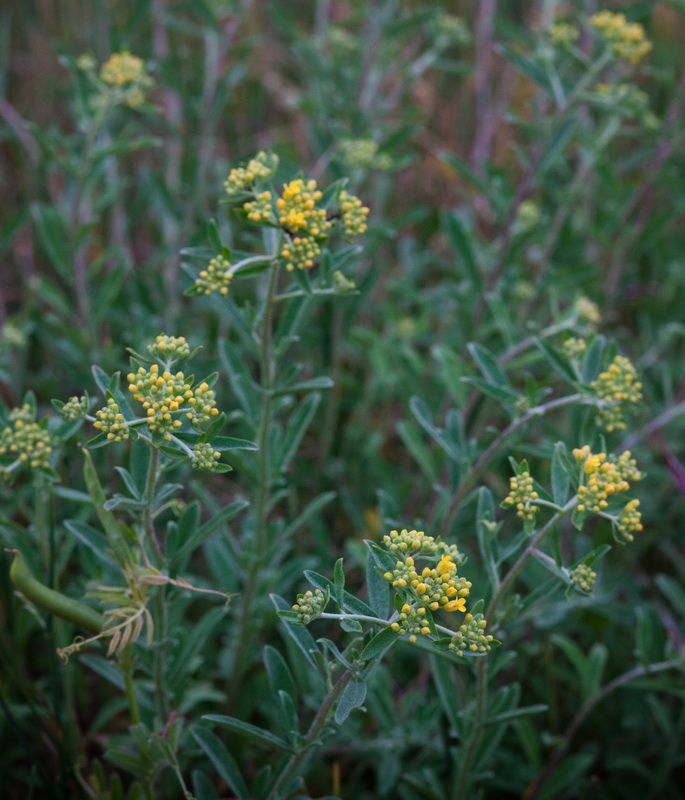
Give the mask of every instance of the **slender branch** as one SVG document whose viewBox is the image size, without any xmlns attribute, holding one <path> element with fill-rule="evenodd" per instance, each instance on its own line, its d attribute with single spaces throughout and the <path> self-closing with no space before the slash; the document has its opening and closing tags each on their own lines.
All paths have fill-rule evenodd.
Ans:
<svg viewBox="0 0 685 800">
<path fill-rule="evenodd" d="M 534 782 L 530 784 L 523 796 L 525 800 L 534 800 L 539 794 L 544 784 L 550 777 L 564 754 L 570 745 L 572 740 L 585 719 L 598 703 L 616 689 L 637 678 L 675 668 L 683 670 L 685 666 L 684 659 L 680 658 L 644 666 L 638 666 L 624 673 L 608 683 L 597 692 L 582 705 L 564 734 L 563 741 L 557 749 L 550 757 L 542 772 Z"/>
<path fill-rule="evenodd" d="M 301 747 L 292 757 L 271 788 L 266 800 L 275 800 L 282 795 L 278 794 L 282 788 L 287 787 L 287 782 L 294 777 L 309 751 L 314 745 L 331 715 L 334 705 L 352 678 L 351 670 L 346 670 L 325 697 L 308 730 Z"/>
</svg>

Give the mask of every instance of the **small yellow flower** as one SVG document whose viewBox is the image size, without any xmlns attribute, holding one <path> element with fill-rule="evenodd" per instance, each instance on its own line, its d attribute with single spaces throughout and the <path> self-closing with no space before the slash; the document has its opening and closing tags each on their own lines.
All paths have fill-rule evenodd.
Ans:
<svg viewBox="0 0 685 800">
<path fill-rule="evenodd" d="M 629 23 L 624 14 L 611 12 L 607 10 L 603 10 L 589 18 L 590 25 L 598 31 L 612 49 L 615 54 L 633 63 L 638 63 L 652 48 L 652 44 L 647 38 L 643 26 L 638 23 Z"/>
</svg>

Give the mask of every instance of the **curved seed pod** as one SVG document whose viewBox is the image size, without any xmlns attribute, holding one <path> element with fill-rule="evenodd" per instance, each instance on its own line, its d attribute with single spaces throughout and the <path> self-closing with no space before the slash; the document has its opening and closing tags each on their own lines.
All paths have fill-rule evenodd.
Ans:
<svg viewBox="0 0 685 800">
<path fill-rule="evenodd" d="M 16 589 L 22 593 L 34 605 L 79 627 L 94 635 L 100 633 L 103 622 L 103 616 L 88 606 L 49 588 L 40 582 L 32 575 L 19 551 L 14 550 L 14 559 L 10 569 L 10 577 Z"/>
</svg>

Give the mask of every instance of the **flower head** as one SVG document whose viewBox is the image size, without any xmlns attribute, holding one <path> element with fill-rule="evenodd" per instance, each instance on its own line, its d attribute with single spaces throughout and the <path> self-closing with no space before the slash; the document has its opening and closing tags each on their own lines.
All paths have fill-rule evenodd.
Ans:
<svg viewBox="0 0 685 800">
<path fill-rule="evenodd" d="M 633 407 L 642 400 L 642 385 L 637 378 L 637 373 L 630 360 L 622 356 L 616 356 L 607 370 L 601 373 L 590 385 L 600 402 L 597 415 L 597 423 L 608 431 L 619 430 L 626 428 L 625 415 L 633 412 Z"/>
<path fill-rule="evenodd" d="M 9 414 L 9 425 L 0 432 L 0 455 L 5 455 L 16 458 L 14 462 L 3 467 L 3 472 L 9 472 L 14 468 L 25 464 L 33 468 L 48 468 L 50 455 L 53 449 L 52 438 L 48 430 L 35 421 L 35 410 L 26 402 L 19 408 L 13 409 Z"/>
<path fill-rule="evenodd" d="M 225 189 L 228 195 L 235 195 L 251 189 L 253 185 L 270 179 L 276 171 L 279 161 L 276 155 L 261 151 L 243 167 L 238 167 L 231 170 L 224 184 Z"/>
<path fill-rule="evenodd" d="M 459 656 L 470 654 L 479 655 L 489 653 L 495 643 L 492 635 L 484 633 L 487 625 L 482 613 L 472 614 L 468 613 L 465 617 L 463 623 L 451 640 L 448 648 Z"/>
<path fill-rule="evenodd" d="M 607 10 L 603 10 L 589 18 L 590 25 L 595 28 L 608 44 L 616 55 L 633 63 L 638 63 L 652 48 L 652 44 L 647 38 L 643 26 L 638 23 L 631 23 L 627 21 L 625 15 L 621 13 L 614 13 Z"/>
</svg>

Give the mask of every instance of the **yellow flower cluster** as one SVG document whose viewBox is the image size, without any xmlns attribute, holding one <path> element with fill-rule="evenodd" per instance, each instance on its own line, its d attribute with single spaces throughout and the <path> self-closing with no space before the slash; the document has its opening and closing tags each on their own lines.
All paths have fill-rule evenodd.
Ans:
<svg viewBox="0 0 685 800">
<path fill-rule="evenodd" d="M 585 297 L 581 296 L 576 299 L 573 306 L 573 310 L 580 322 L 585 322 L 596 326 L 601 321 L 601 317 L 598 305 L 594 302 Z"/>
<path fill-rule="evenodd" d="M 108 86 L 115 90 L 119 90 L 118 99 L 131 107 L 140 106 L 145 100 L 145 90 L 152 85 L 152 81 L 145 71 L 144 61 L 138 57 L 131 55 L 127 50 L 120 53 L 112 54 L 108 60 L 103 64 L 100 70 L 100 79 Z"/>
<path fill-rule="evenodd" d="M 363 234 L 367 229 L 366 219 L 369 213 L 369 209 L 363 205 L 360 199 L 344 190 L 340 192 L 340 204 L 342 220 L 346 236 L 352 237 Z"/>
<path fill-rule="evenodd" d="M 108 440 L 118 442 L 129 438 L 129 428 L 125 421 L 124 415 L 121 412 L 119 406 L 114 399 L 110 397 L 105 408 L 101 409 L 96 412 L 96 420 L 93 424 L 95 428 L 106 434 Z"/>
<path fill-rule="evenodd" d="M 478 654 L 484 654 L 489 652 L 492 648 L 494 640 L 492 634 L 485 634 L 485 629 L 487 625 L 482 613 L 474 615 L 468 613 L 465 617 L 463 623 L 451 640 L 448 648 L 459 656 L 463 656 L 467 652 Z"/>
<path fill-rule="evenodd" d="M 389 534 L 384 535 L 382 543 L 385 548 L 394 554 L 407 555 L 448 555 L 456 564 L 461 564 L 464 560 L 455 544 L 448 544 L 421 531 L 403 529 L 399 532 L 393 529 Z"/>
<path fill-rule="evenodd" d="M 346 166 L 351 169 L 370 169 L 376 165 L 376 157 L 378 149 L 377 143 L 371 139 L 351 139 L 340 142 L 340 149 L 342 158 Z"/>
<path fill-rule="evenodd" d="M 215 406 L 214 395 L 206 382 L 193 389 L 187 381 L 183 372 L 178 372 L 174 375 L 168 371 L 161 373 L 157 364 L 153 364 L 148 371 L 142 366 L 137 372 L 128 374 L 129 388 L 135 399 L 141 403 L 147 414 L 150 431 L 163 433 L 167 440 L 172 439 L 172 431 L 182 426 L 182 421 L 176 417 L 183 413 L 194 425 L 206 422 L 219 413 Z"/>
<path fill-rule="evenodd" d="M 228 195 L 238 194 L 251 188 L 254 183 L 267 180 L 273 175 L 278 165 L 278 160 L 277 156 L 260 151 L 254 158 L 249 161 L 246 167 L 239 167 L 231 170 L 224 184 L 225 189 Z"/>
<path fill-rule="evenodd" d="M 643 26 L 638 23 L 631 23 L 627 21 L 625 15 L 621 13 L 614 13 L 607 10 L 603 10 L 589 18 L 590 25 L 595 28 L 610 46 L 616 55 L 633 63 L 637 63 L 652 49 L 652 43 L 647 39 Z"/>
<path fill-rule="evenodd" d="M 299 237 L 295 236 L 284 244 L 279 255 L 284 260 L 287 271 L 293 271 L 295 268 L 300 269 L 308 269 L 314 267 L 314 259 L 318 257 L 321 252 L 321 248 L 315 239 L 306 237 Z"/>
<path fill-rule="evenodd" d="M 4 429 L 0 435 L 0 455 L 16 456 L 17 462 L 24 463 L 33 468 L 48 468 L 50 455 L 53 449 L 51 437 L 48 431 L 33 420 L 33 411 L 27 403 L 20 408 L 14 409 L 9 413 L 9 419 L 12 424 Z M 15 465 L 7 465 L 2 470 L 9 471 Z"/>
<path fill-rule="evenodd" d="M 633 499 L 627 503 L 618 516 L 618 529 L 620 534 L 628 541 L 634 541 L 634 533 L 644 530 L 641 521 L 641 513 L 637 510 L 641 502 L 637 499 Z"/>
<path fill-rule="evenodd" d="M 80 397 L 76 396 L 72 396 L 64 404 L 60 410 L 60 414 L 68 421 L 74 421 L 85 418 L 87 411 L 87 398 L 84 396 Z"/>
<path fill-rule="evenodd" d="M 191 459 L 191 464 L 194 469 L 207 470 L 212 470 L 219 459 L 221 455 L 219 451 L 214 450 L 210 443 L 198 443 L 193 449 L 193 455 Z"/>
<path fill-rule="evenodd" d="M 321 236 L 331 227 L 331 223 L 326 219 L 326 209 L 317 208 L 316 204 L 322 197 L 322 193 L 318 188 L 315 180 L 296 179 L 284 185 L 282 195 L 277 201 L 277 207 L 280 225 L 290 234 L 301 232 L 311 236 Z"/>
<path fill-rule="evenodd" d="M 114 53 L 109 58 L 102 66 L 100 70 L 100 78 L 105 83 L 112 86 L 122 86 L 126 84 L 140 82 L 145 78 L 145 73 L 144 62 L 141 58 L 131 55 L 127 50 L 120 53 Z"/>
<path fill-rule="evenodd" d="M 570 337 L 562 343 L 562 350 L 565 356 L 571 360 L 579 360 L 584 354 L 587 348 L 587 344 L 585 339 L 573 337 Z"/>
<path fill-rule="evenodd" d="M 592 454 L 588 445 L 581 447 L 573 450 L 573 455 L 582 466 L 583 483 L 578 489 L 578 511 L 582 512 L 587 511 L 598 513 L 605 510 L 608 506 L 608 499 L 611 495 L 629 490 L 629 481 L 639 480 L 641 476 L 629 451 L 625 451 L 619 458 L 605 453 Z"/>
<path fill-rule="evenodd" d="M 601 83 L 596 85 L 594 91 L 602 100 L 615 106 L 621 111 L 637 119 L 647 128 L 652 130 L 659 127 L 660 121 L 651 109 L 649 95 L 643 90 L 631 83 L 612 84 L 608 83 Z"/>
<path fill-rule="evenodd" d="M 584 593 L 590 593 L 593 589 L 596 581 L 597 575 L 588 565 L 581 564 L 570 571 L 570 578 L 573 585 L 579 590 Z"/>
<path fill-rule="evenodd" d="M 409 641 L 413 643 L 416 642 L 416 634 L 430 635 L 431 631 L 426 618 L 426 607 L 405 603 L 402 607 L 397 620 L 390 625 L 391 629 L 400 635 L 405 635 L 409 633 Z"/>
<path fill-rule="evenodd" d="M 579 38 L 579 31 L 576 25 L 572 23 L 561 21 L 555 21 L 549 29 L 549 36 L 552 43 L 561 46 L 570 46 Z"/>
<path fill-rule="evenodd" d="M 270 191 L 266 190 L 256 195 L 256 200 L 245 203 L 243 207 L 247 214 L 248 219 L 255 223 L 263 223 L 271 221 L 273 216 L 272 199 L 272 195 Z"/>
<path fill-rule="evenodd" d="M 590 387 L 602 402 L 598 410 L 597 419 L 598 423 L 608 431 L 624 429 L 626 426 L 624 417 L 626 413 L 630 413 L 630 406 L 639 403 L 642 398 L 642 385 L 637 379 L 637 373 L 630 360 L 622 356 L 616 356 L 611 365 L 591 383 Z"/>
<path fill-rule="evenodd" d="M 216 256 L 210 260 L 206 268 L 201 271 L 194 285 L 197 292 L 205 295 L 209 295 L 216 291 L 223 295 L 228 294 L 228 287 L 233 277 L 230 271 L 230 262 L 222 256 Z"/>
<path fill-rule="evenodd" d="M 306 625 L 321 614 L 325 605 L 325 594 L 318 588 L 313 591 L 309 590 L 302 594 L 297 594 L 297 602 L 292 606 L 292 610 L 296 611 L 298 615 L 298 621 Z"/>
<path fill-rule="evenodd" d="M 185 337 L 177 337 L 161 334 L 156 337 L 155 342 L 148 345 L 149 352 L 154 356 L 169 361 L 182 359 L 188 357 L 190 353 L 190 348 Z"/>
<path fill-rule="evenodd" d="M 528 471 L 524 471 L 519 475 L 510 477 L 510 492 L 503 502 L 503 505 L 517 508 L 517 516 L 522 519 L 529 521 L 534 520 L 535 514 L 539 512 L 539 507 L 533 502 L 538 498 L 538 494 L 534 489 L 533 480 Z"/>
<path fill-rule="evenodd" d="M 465 611 L 465 599 L 468 595 L 472 584 L 465 579 L 457 577 L 457 564 L 453 562 L 451 555 L 444 555 L 434 568 L 426 567 L 419 574 L 416 569 L 414 559 L 410 556 L 396 562 L 396 569 L 385 573 L 383 577 L 391 583 L 394 587 L 402 589 L 411 589 L 421 603 L 432 610 L 442 609 L 449 612 L 456 611 Z"/>
</svg>

